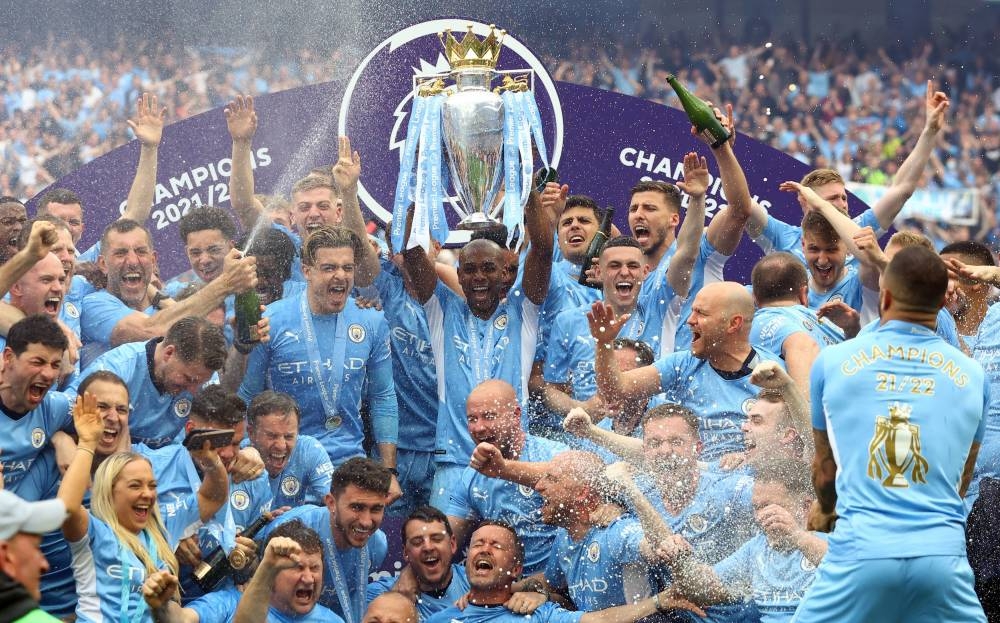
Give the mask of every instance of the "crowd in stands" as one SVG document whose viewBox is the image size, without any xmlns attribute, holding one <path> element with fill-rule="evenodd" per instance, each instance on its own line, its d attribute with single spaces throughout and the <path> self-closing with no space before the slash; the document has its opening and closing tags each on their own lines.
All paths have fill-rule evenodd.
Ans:
<svg viewBox="0 0 1000 623">
<path fill-rule="evenodd" d="M 927 188 L 981 190 L 981 224 L 974 227 L 915 221 L 900 225 L 921 230 L 942 244 L 969 239 L 1000 245 L 1000 229 L 996 218 L 1000 165 L 1000 71 L 991 47 L 965 45 L 960 36 L 944 34 L 929 40 L 900 42 L 884 47 L 849 44 L 845 41 L 778 39 L 773 42 L 731 43 L 717 35 L 694 48 L 679 41 L 645 47 L 623 42 L 595 53 L 591 42 L 573 41 L 545 59 L 554 78 L 680 106 L 663 78 L 668 71 L 677 71 L 697 95 L 712 102 L 731 102 L 739 113 L 737 129 L 815 167 L 835 168 L 849 181 L 886 185 L 908 152 L 919 126 L 919 97 L 928 78 L 935 78 L 954 103 L 956 121 L 939 136 L 926 184 Z M 344 79 L 352 69 L 348 49 L 324 56 L 305 48 L 278 60 L 252 48 L 183 47 L 166 42 L 136 43 L 121 38 L 113 48 L 93 49 L 86 41 L 49 38 L 44 44 L 5 46 L 0 53 L 0 194 L 26 198 L 67 173 L 133 138 L 115 121 L 127 113 L 134 98 L 142 91 L 154 92 L 168 109 L 168 120 L 174 121 L 221 106 L 237 94 L 260 95 L 332 79 Z"/>
</svg>

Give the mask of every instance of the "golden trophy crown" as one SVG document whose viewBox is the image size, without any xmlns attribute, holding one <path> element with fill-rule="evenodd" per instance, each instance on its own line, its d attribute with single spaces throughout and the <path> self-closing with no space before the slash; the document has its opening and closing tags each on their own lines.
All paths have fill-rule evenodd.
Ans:
<svg viewBox="0 0 1000 623">
<path fill-rule="evenodd" d="M 477 68 L 494 69 L 498 61 L 506 30 L 496 30 L 495 25 L 491 24 L 489 35 L 482 40 L 473 33 L 473 26 L 469 24 L 465 35 L 460 41 L 454 37 L 450 29 L 438 34 L 444 48 L 446 57 L 452 69 L 467 68 Z"/>
<path fill-rule="evenodd" d="M 899 421 L 908 421 L 911 415 L 912 409 L 909 405 L 901 404 L 897 402 L 889 406 L 889 413 L 890 421 L 896 422 Z"/>
</svg>

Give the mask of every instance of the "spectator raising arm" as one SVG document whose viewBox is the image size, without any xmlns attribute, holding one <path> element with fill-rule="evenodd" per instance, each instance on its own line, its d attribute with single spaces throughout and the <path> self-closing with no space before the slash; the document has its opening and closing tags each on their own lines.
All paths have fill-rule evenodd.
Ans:
<svg viewBox="0 0 1000 623">
<path fill-rule="evenodd" d="M 925 99 L 925 122 L 924 127 L 911 153 L 900 166 L 888 190 L 872 208 L 882 229 L 887 229 L 892 226 L 893 222 L 905 203 L 913 193 L 917 186 L 930 157 L 939 132 L 944 124 L 945 114 L 950 105 L 949 99 L 943 92 L 934 90 L 932 81 L 928 80 Z"/>
</svg>

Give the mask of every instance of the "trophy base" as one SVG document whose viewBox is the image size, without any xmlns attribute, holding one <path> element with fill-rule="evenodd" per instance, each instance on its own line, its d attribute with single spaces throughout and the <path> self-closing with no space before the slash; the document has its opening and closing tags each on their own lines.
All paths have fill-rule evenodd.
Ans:
<svg viewBox="0 0 1000 623">
<path fill-rule="evenodd" d="M 457 228 L 462 230 L 473 231 L 498 230 L 504 227 L 503 223 L 493 219 L 482 212 L 475 212 L 465 217 L 458 223 Z"/>
</svg>

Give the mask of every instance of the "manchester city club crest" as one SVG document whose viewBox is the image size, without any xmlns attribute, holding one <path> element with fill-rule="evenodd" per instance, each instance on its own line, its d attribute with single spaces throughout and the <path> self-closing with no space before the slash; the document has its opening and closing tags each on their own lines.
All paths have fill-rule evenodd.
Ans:
<svg viewBox="0 0 1000 623">
<path fill-rule="evenodd" d="M 508 317 L 505 313 L 498 316 L 494 321 L 494 326 L 496 330 L 504 330 L 508 323 Z"/>
<path fill-rule="evenodd" d="M 686 526 L 696 533 L 703 533 L 707 528 L 707 521 L 701 514 L 693 514 L 687 519 Z"/>
<path fill-rule="evenodd" d="M 348 331 L 348 336 L 351 341 L 355 343 L 360 343 L 365 339 L 366 333 L 364 328 L 361 324 L 354 323 L 349 326 Z"/>
<path fill-rule="evenodd" d="M 31 435 L 31 443 L 34 448 L 40 448 L 44 445 L 46 438 L 45 431 L 41 428 L 33 428 Z"/>
<path fill-rule="evenodd" d="M 250 502 L 250 498 L 247 492 L 240 490 L 232 492 L 230 499 L 230 503 L 233 508 L 240 511 L 245 510 L 249 507 Z"/>
<path fill-rule="evenodd" d="M 281 491 L 288 496 L 293 496 L 297 494 L 301 487 L 300 482 L 295 476 L 286 476 L 281 483 Z"/>
<path fill-rule="evenodd" d="M 526 497 L 530 497 L 534 494 L 534 490 L 530 487 L 525 485 L 518 485 L 518 490 L 522 496 Z"/>
<path fill-rule="evenodd" d="M 589 546 L 587 550 L 587 557 L 590 562 L 597 563 L 600 558 L 600 545 L 596 542 L 592 542 Z"/>
<path fill-rule="evenodd" d="M 816 570 L 816 566 L 803 555 L 800 562 L 800 570 L 807 572 L 811 572 Z"/>
<path fill-rule="evenodd" d="M 191 401 L 186 398 L 182 398 L 175 401 L 173 408 L 175 416 L 181 418 L 187 417 L 190 411 L 191 405 Z"/>
<path fill-rule="evenodd" d="M 463 33 L 469 28 L 478 37 L 486 37 L 492 32 L 489 25 L 465 19 L 439 19 L 416 24 L 396 33 L 380 43 L 361 61 L 345 87 L 338 118 L 338 134 L 357 138 L 366 170 L 398 171 L 402 160 L 414 99 L 415 77 L 449 72 L 451 68 L 439 37 L 446 30 Z M 504 38 L 497 67 L 528 68 L 534 72 L 534 97 L 539 110 L 546 143 L 551 149 L 551 166 L 558 167 L 563 147 L 564 125 L 562 109 L 555 83 L 540 60 L 522 43 L 508 33 Z M 359 200 L 376 218 L 385 223 L 390 219 L 395 195 L 396 175 L 364 177 L 358 184 Z M 460 199 L 447 192 L 443 202 L 450 227 L 459 221 Z M 448 243 L 461 243 L 468 239 L 469 234 L 452 228 Z"/>
<path fill-rule="evenodd" d="M 744 414 L 748 415 L 756 402 L 756 398 L 746 398 L 741 405 L 741 409 Z"/>
<path fill-rule="evenodd" d="M 79 309 L 72 303 L 64 300 L 63 304 L 63 308 L 65 311 L 66 315 L 72 318 L 79 318 L 80 314 Z"/>
</svg>

